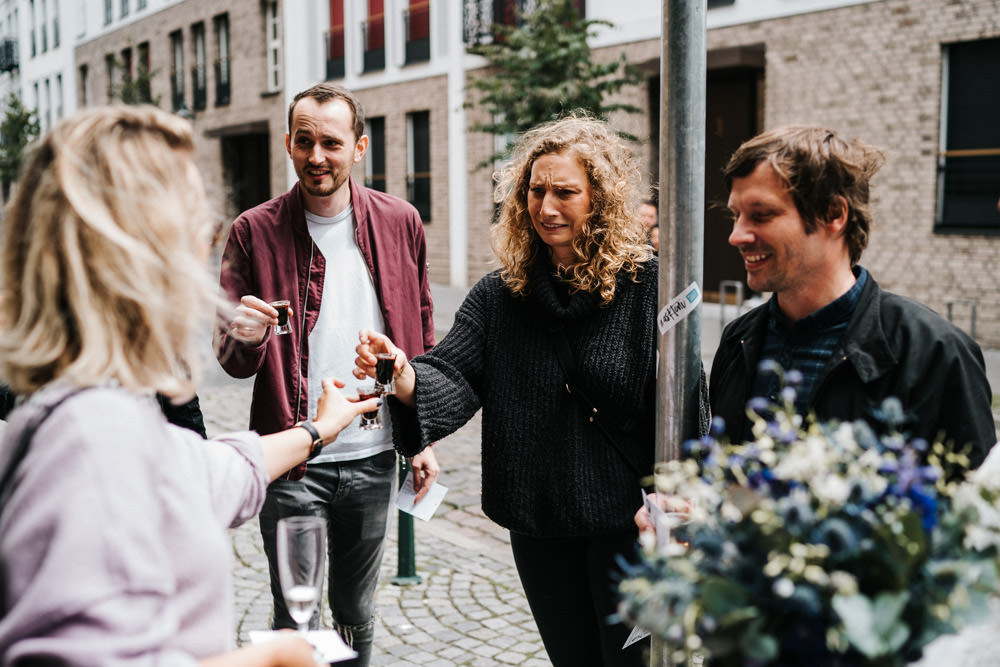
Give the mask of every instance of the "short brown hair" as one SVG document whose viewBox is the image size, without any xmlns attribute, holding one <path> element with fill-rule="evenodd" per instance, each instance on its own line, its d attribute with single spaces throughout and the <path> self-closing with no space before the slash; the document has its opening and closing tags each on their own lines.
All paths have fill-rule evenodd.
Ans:
<svg viewBox="0 0 1000 667">
<path fill-rule="evenodd" d="M 742 144 L 731 157 L 723 171 L 727 189 L 731 191 L 733 179 L 749 176 L 761 162 L 767 162 L 786 185 L 804 222 L 806 234 L 815 231 L 819 221 L 827 221 L 839 198 L 847 203 L 848 217 L 844 235 L 852 266 L 857 263 L 868 243 L 871 226 L 871 215 L 869 207 L 870 180 L 883 164 L 885 157 L 883 151 L 857 140 L 845 141 L 830 130 L 814 126 L 786 126 L 763 133 Z"/>
<path fill-rule="evenodd" d="M 364 135 L 365 125 L 365 113 L 362 104 L 352 92 L 341 86 L 330 83 L 324 82 L 315 85 L 297 94 L 289 106 L 288 113 L 288 129 L 291 133 L 292 126 L 293 112 L 297 102 L 306 97 L 311 97 L 321 104 L 331 100 L 340 99 L 347 103 L 352 112 L 354 134 L 356 140 Z"/>
</svg>

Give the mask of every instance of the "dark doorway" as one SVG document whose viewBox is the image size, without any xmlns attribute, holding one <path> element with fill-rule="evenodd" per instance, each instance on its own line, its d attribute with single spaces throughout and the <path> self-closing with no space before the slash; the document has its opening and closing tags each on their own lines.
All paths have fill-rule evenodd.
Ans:
<svg viewBox="0 0 1000 667">
<path fill-rule="evenodd" d="M 706 301 L 718 301 L 721 281 L 740 281 L 744 283 L 744 297 L 749 294 L 745 281 L 745 272 L 738 252 L 728 244 L 728 238 L 732 225 L 726 210 L 727 193 L 722 175 L 723 167 L 736 148 L 759 131 L 759 93 L 764 75 L 764 46 L 759 44 L 712 50 L 708 52 L 706 99 L 705 219 L 704 224 L 703 290 Z M 657 59 L 645 64 L 645 69 L 657 73 L 648 80 L 650 118 L 650 161 L 649 168 L 653 183 L 659 183 L 659 122 L 661 94 L 659 72 L 660 63 Z"/>
<path fill-rule="evenodd" d="M 744 281 L 744 294 L 748 294 L 742 261 L 736 250 L 729 245 L 728 239 L 732 226 L 726 207 L 728 195 L 721 171 L 731 155 L 741 143 L 755 135 L 758 130 L 758 85 L 762 75 L 761 70 L 752 68 L 729 68 L 708 70 L 706 101 L 706 159 L 705 182 L 704 268 L 703 291 L 707 300 L 717 301 L 721 281 Z"/>
<path fill-rule="evenodd" d="M 221 145 L 224 183 L 229 188 L 229 202 L 232 207 L 230 218 L 271 198 L 269 134 L 265 132 L 233 135 L 221 137 Z"/>
</svg>

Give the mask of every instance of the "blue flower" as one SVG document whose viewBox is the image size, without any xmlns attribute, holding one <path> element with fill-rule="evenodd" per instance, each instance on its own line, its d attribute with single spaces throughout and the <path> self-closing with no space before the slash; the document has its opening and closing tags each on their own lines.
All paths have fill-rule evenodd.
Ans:
<svg viewBox="0 0 1000 667">
<path fill-rule="evenodd" d="M 852 557 L 858 553 L 860 541 L 855 531 L 847 521 L 838 517 L 834 517 L 825 521 L 818 527 L 814 539 L 818 542 L 826 545 L 830 548 L 831 554 L 835 561 L 845 560 Z"/>
</svg>

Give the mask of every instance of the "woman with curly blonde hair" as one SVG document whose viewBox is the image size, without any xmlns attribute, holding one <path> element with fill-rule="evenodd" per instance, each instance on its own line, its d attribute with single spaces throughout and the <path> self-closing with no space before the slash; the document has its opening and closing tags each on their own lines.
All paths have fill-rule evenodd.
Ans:
<svg viewBox="0 0 1000 667">
<path fill-rule="evenodd" d="M 372 375 L 378 351 L 396 351 L 397 395 L 390 402 L 394 428 L 395 446 L 409 456 L 458 429 L 482 407 L 482 510 L 509 531 L 515 562 L 549 658 L 554 666 L 642 665 L 642 643 L 621 650 L 631 629 L 607 620 L 617 611 L 612 578 L 616 555 L 633 556 L 638 532 L 632 520 L 642 477 L 650 473 L 654 456 L 657 283 L 657 266 L 637 217 L 639 173 L 628 148 L 602 120 L 571 116 L 536 128 L 522 136 L 496 190 L 502 208 L 492 241 L 502 267 L 478 281 L 458 311 L 451 331 L 433 350 L 410 361 L 383 335 L 361 331 L 356 376 Z"/>
<path fill-rule="evenodd" d="M 623 270 L 634 279 L 642 263 L 648 261 L 652 254 L 636 212 L 641 202 L 638 187 L 641 176 L 630 150 L 606 124 L 587 117 L 571 116 L 560 121 L 536 127 L 525 134 L 516 147 L 511 161 L 501 174 L 495 193 L 495 202 L 501 205 L 499 222 L 491 230 L 491 245 L 502 266 L 501 275 L 513 294 L 524 295 L 529 291 L 528 269 L 539 252 L 548 245 L 544 232 L 535 228 L 530 210 L 532 168 L 538 158 L 547 155 L 559 155 L 574 158 L 584 172 L 590 191 L 590 211 L 581 221 L 565 251 L 566 264 L 559 263 L 563 278 L 573 289 L 598 293 L 602 304 L 607 305 L 613 300 L 619 272 Z"/>
<path fill-rule="evenodd" d="M 154 398 L 157 392 L 181 401 L 191 396 L 197 376 L 197 359 L 216 306 L 214 281 L 206 269 L 212 231 L 188 122 L 152 107 L 97 107 L 60 121 L 30 152 L 16 197 L 4 218 L 0 310 L 0 373 L 25 400 L 11 414 L 0 445 L 0 654 L 1 664 L 316 666 L 311 645 L 291 632 L 271 642 L 234 650 L 231 551 L 226 529 L 255 516 L 263 503 L 267 484 L 333 439 L 362 410 L 375 408 L 376 400 L 350 404 L 326 379 L 316 420 L 264 437 L 246 431 L 206 441 L 191 431 L 168 424 Z"/>
</svg>

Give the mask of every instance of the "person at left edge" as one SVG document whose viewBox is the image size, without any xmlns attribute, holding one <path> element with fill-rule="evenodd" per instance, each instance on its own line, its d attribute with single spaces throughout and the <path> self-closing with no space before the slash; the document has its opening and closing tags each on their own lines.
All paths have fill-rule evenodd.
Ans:
<svg viewBox="0 0 1000 667">
<path fill-rule="evenodd" d="M 249 426 L 263 435 L 283 429 L 314 414 L 322 376 L 345 374 L 352 367 L 357 331 L 373 327 L 393 337 L 408 354 L 419 354 L 433 347 L 434 334 L 423 225 L 415 208 L 399 198 L 363 187 L 352 180 L 351 171 L 368 149 L 363 107 L 350 90 L 323 82 L 296 95 L 289 109 L 285 145 L 299 181 L 287 192 L 241 214 L 232 225 L 223 256 L 221 284 L 229 298 L 242 302 L 227 328 L 216 331 L 219 362 L 234 378 L 256 375 Z M 270 485 L 260 521 L 274 604 L 273 628 L 296 627 L 285 606 L 277 576 L 275 542 L 276 522 L 285 515 L 310 514 L 324 515 L 328 523 L 329 604 L 336 628 L 359 655 L 350 665 L 369 665 L 374 631 L 374 597 L 384 546 L 388 511 L 396 480 L 396 461 L 388 412 L 383 410 L 383 430 L 362 431 L 354 423 L 308 465 L 301 480 L 279 479 Z M 440 472 L 432 450 L 412 458 L 416 488 L 425 493 Z M 289 299 L 292 333 L 278 337 L 271 332 L 277 313 L 267 302 Z"/>
</svg>

